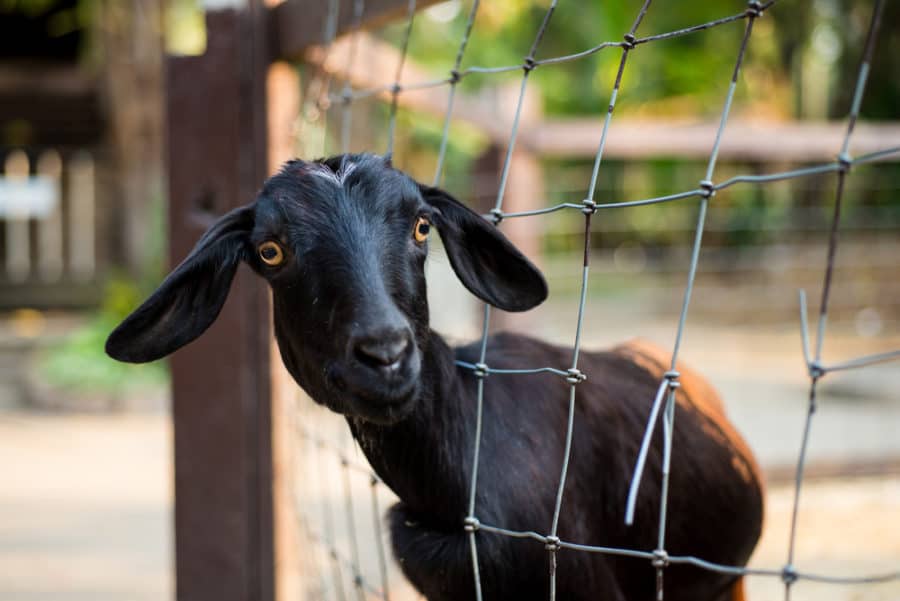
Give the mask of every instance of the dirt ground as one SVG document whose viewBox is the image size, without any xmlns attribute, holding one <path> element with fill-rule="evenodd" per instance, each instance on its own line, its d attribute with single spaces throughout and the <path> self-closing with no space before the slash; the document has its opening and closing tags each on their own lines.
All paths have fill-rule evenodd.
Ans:
<svg viewBox="0 0 900 601">
<path fill-rule="evenodd" d="M 134 415 L 62 416 L 8 411 L 0 415 L 0 530 L 0 601 L 162 601 L 173 598 L 171 512 L 170 423 L 164 414 Z M 808 481 L 803 491 L 796 562 L 797 570 L 833 575 L 859 575 L 900 570 L 900 476 Z M 785 561 L 793 488 L 780 484 L 769 487 L 765 533 L 753 560 L 753 566 L 779 568 Z M 800 582 L 794 586 L 792 601 L 895 601 L 900 598 L 900 581 L 886 584 L 842 586 Z M 749 579 L 750 601 L 783 600 L 783 587 L 777 579 L 758 577 Z M 416 598 L 401 595 L 396 587 L 394 598 Z"/>
<path fill-rule="evenodd" d="M 900 572 L 900 476 L 874 477 L 835 480 L 811 480 L 803 487 L 798 523 L 795 565 L 797 571 L 833 576 L 859 576 Z M 777 569 L 784 565 L 787 555 L 788 537 L 793 499 L 793 485 L 783 484 L 769 488 L 767 500 L 767 515 L 762 539 L 751 562 L 752 567 Z M 792 601 L 832 600 L 839 601 L 895 601 L 900 599 L 900 580 L 888 583 L 859 585 L 837 585 L 799 581 L 793 586 Z M 784 586 L 778 579 L 758 576 L 747 579 L 749 601 L 767 601 L 784 599 Z"/>
<path fill-rule="evenodd" d="M 173 599 L 172 544 L 172 510 L 170 422 L 164 414 L 75 416 L 8 412 L 0 414 L 0 553 L 0 598 L 4 601 L 162 601 Z"/>
<path fill-rule="evenodd" d="M 22 369 L 16 346 L 0 364 L 0 601 L 164 601 L 173 599 L 171 424 L 165 411 L 112 415 L 65 415 L 30 412 L 18 408 L 12 384 Z M 794 317 L 773 324 L 755 320 L 753 311 L 731 315 L 728 325 L 710 318 L 708 313 L 690 313 L 680 357 L 707 376 L 721 392 L 731 417 L 767 470 L 788 474 L 797 457 L 806 409 L 809 381 L 801 358 L 799 328 Z M 806 480 L 802 493 L 795 564 L 798 571 L 834 576 L 856 576 L 900 571 L 900 472 L 893 475 Z M 809 450 L 811 466 L 842 466 L 842 474 L 855 472 L 846 465 L 900 465 L 900 370 L 896 361 L 859 370 L 829 374 L 822 382 Z M 604 348 L 635 335 L 671 349 L 678 316 L 659 307 L 678 307 L 680 290 L 653 290 L 626 298 L 592 299 L 584 322 L 584 349 Z M 769 486 L 765 531 L 752 563 L 754 567 L 780 569 L 786 561 L 793 489 L 782 480 Z M 900 348 L 897 322 L 887 322 L 878 336 L 863 336 L 849 323 L 830 323 L 824 349 L 825 364 Z M 571 296 L 552 299 L 534 311 L 518 317 L 518 326 L 536 336 L 570 346 L 574 337 L 575 309 Z M 900 601 L 900 582 L 858 585 L 829 585 L 801 581 L 793 586 L 791 601 Z M 445 305 L 434 313 L 437 328 L 471 340 L 481 327 L 471 300 L 456 284 L 456 292 L 433 288 Z M 784 586 L 776 577 L 748 578 L 749 601 L 784 600 Z M 396 581 L 392 586 L 392 599 L 415 599 Z M 361 559 L 368 565 L 375 565 L 371 550 Z M 712 297 L 700 287 L 697 299 Z M 784 290 L 794 303 L 796 291 Z M 358 512 L 372 516 L 366 506 Z"/>
</svg>

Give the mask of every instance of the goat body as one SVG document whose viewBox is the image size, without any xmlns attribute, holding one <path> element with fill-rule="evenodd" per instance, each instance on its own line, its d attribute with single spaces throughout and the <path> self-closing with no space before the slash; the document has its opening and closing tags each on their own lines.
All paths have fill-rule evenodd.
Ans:
<svg viewBox="0 0 900 601">
<path fill-rule="evenodd" d="M 462 521 L 467 517 L 477 416 L 477 379 L 455 361 L 478 363 L 480 346 L 452 349 L 429 327 L 423 270 L 430 227 L 439 231 L 452 266 L 465 287 L 482 300 L 510 312 L 529 309 L 546 299 L 547 287 L 540 273 L 496 228 L 441 190 L 418 184 L 374 155 L 345 155 L 314 162 L 292 161 L 266 183 L 254 202 L 221 217 L 152 296 L 110 335 L 106 351 L 116 359 L 139 362 L 160 358 L 198 337 L 218 315 L 239 262 L 244 262 L 271 284 L 276 338 L 286 369 L 314 400 L 344 415 L 374 469 L 401 500 L 389 513 L 394 551 L 408 579 L 431 601 L 475 599 L 471 549 Z M 576 386 L 573 442 L 557 534 L 566 542 L 648 551 L 656 550 L 662 465 L 661 426 L 657 426 L 644 473 L 633 526 L 624 525 L 625 499 L 650 406 L 669 361 L 664 352 L 635 342 L 604 352 L 580 354 L 579 367 L 589 378 Z M 726 418 L 716 392 L 699 376 L 681 367 L 674 432 L 665 545 L 670 554 L 695 556 L 717 563 L 744 565 L 759 537 L 763 506 L 761 482 L 751 453 Z M 484 380 L 483 426 L 475 514 L 481 523 L 513 530 L 549 533 L 564 453 L 570 386 L 557 376 L 543 373 L 517 376 L 491 375 Z M 655 595 L 656 573 L 648 560 L 564 549 L 558 550 L 557 599 L 568 600 L 650 601 Z M 549 592 L 549 553 L 538 540 L 512 538 L 481 530 L 476 533 L 480 578 L 485 599 L 545 600 Z M 741 589 L 740 578 L 674 564 L 665 570 L 666 601 L 738 601 Z M 489 339 L 486 363 L 497 369 L 567 365 L 571 351 L 522 336 L 505 334 Z"/>
<path fill-rule="evenodd" d="M 431 399 L 401 423 L 385 426 L 349 418 L 352 431 L 376 471 L 402 500 L 389 512 L 394 552 L 407 577 L 429 600 L 474 599 L 472 563 L 467 535 L 460 526 L 467 512 L 476 414 L 476 381 L 469 370 L 454 366 L 454 358 L 474 364 L 478 359 L 478 344 L 451 350 L 436 335 L 424 361 L 423 379 L 427 381 Z M 657 387 L 666 368 L 661 352 L 633 342 L 607 352 L 582 354 L 578 365 L 589 376 L 576 390 L 573 444 L 559 522 L 559 538 L 575 543 L 649 551 L 656 549 L 662 463 L 661 432 L 658 426 L 647 462 L 632 527 L 624 524 L 625 502 L 638 448 Z M 690 371 L 682 371 L 683 386 L 678 390 L 665 546 L 671 555 L 691 555 L 727 565 L 745 564 L 761 531 L 762 497 L 757 468 L 744 443 L 717 409 L 718 401 L 706 383 Z M 570 387 L 556 375 L 535 374 L 514 376 L 492 375 L 485 380 L 483 428 L 475 514 L 481 523 L 521 531 L 549 532 L 563 457 Z M 651 600 L 655 595 L 655 572 L 649 561 L 563 549 L 558 552 L 557 599 Z M 549 590 L 548 553 L 539 541 L 517 539 L 481 531 L 477 534 L 479 563 L 484 599 L 547 599 Z M 539 365 L 566 365 L 571 352 L 521 335 L 499 334 L 488 340 L 487 364 L 500 369 Z M 687 566 L 669 566 L 665 572 L 666 600 L 730 600 L 736 578 Z"/>
</svg>

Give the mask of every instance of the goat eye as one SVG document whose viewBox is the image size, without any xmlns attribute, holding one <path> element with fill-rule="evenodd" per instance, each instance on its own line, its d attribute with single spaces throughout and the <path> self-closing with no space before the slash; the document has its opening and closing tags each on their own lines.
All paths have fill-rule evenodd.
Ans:
<svg viewBox="0 0 900 601">
<path fill-rule="evenodd" d="M 272 266 L 276 266 L 282 263 L 284 259 L 283 251 L 277 243 L 271 241 L 267 241 L 259 245 L 258 250 L 259 255 L 262 261 L 268 265 Z"/>
<path fill-rule="evenodd" d="M 419 243 L 424 243 L 430 233 L 431 225 L 425 217 L 419 217 L 414 228 L 414 238 Z"/>
</svg>

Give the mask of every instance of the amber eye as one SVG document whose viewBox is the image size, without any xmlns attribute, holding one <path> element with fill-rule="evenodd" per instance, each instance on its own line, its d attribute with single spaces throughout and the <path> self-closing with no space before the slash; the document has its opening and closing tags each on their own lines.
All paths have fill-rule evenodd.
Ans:
<svg viewBox="0 0 900 601">
<path fill-rule="evenodd" d="M 272 241 L 266 241 L 259 245 L 258 250 L 259 255 L 263 262 L 271 266 L 276 266 L 282 263 L 284 259 L 284 255 L 282 250 L 278 244 Z"/>
<path fill-rule="evenodd" d="M 419 243 L 424 243 L 430 233 L 431 225 L 425 217 L 419 217 L 415 225 L 414 232 L 414 238 Z"/>
</svg>

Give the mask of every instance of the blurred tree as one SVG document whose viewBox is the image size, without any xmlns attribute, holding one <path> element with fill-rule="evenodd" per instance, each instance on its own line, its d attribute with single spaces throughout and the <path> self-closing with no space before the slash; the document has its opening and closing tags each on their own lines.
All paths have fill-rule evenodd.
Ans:
<svg viewBox="0 0 900 601">
<path fill-rule="evenodd" d="M 841 119 L 847 116 L 874 0 L 795 0 L 778 3 L 756 20 L 731 115 L 753 119 Z M 741 20 L 711 29 L 639 46 L 630 54 L 617 107 L 617 117 L 715 120 L 720 112 L 746 20 Z M 530 78 L 542 97 L 547 116 L 604 115 L 621 55 L 619 48 L 606 48 L 589 57 L 536 69 Z M 463 66 L 521 65 L 550 2 L 546 0 L 481 3 Z M 573 54 L 607 41 L 620 41 L 638 12 L 642 3 L 588 0 L 575 6 L 560 4 L 539 47 L 538 58 Z M 729 207 L 726 232 L 711 241 L 741 246 L 767 236 L 761 224 L 771 222 L 771 215 L 783 217 L 784 206 L 822 206 L 822 188 L 795 181 L 775 208 L 767 195 L 754 190 L 736 188 L 719 196 L 716 204 Z M 622 199 L 668 193 L 691 186 L 702 172 L 702 165 L 676 161 L 648 161 L 641 167 L 607 161 L 603 170 L 600 193 Z M 862 111 L 863 118 L 896 119 L 900 98 L 900 82 L 892 75 L 900 71 L 900 30 L 893 25 L 900 22 L 900 3 L 887 2 Z M 416 59 L 439 74 L 450 68 L 472 3 L 453 0 L 425 11 L 416 21 L 411 48 Z M 672 31 L 746 11 L 746 1 L 729 0 L 717 3 L 685 2 L 665 6 L 653 4 L 637 32 L 638 37 Z M 572 200 L 572 181 L 586 182 L 586 176 L 571 177 L 577 164 L 587 169 L 586 161 L 567 161 L 549 165 L 554 185 L 547 203 Z M 606 218 L 620 234 L 605 234 L 612 242 L 631 231 L 667 244 L 673 233 L 670 229 L 629 223 L 630 216 L 610 214 Z M 569 246 L 560 236 L 579 236 L 577 221 L 560 216 L 548 221 L 548 245 L 563 251 Z M 461 84 L 470 91 L 519 79 L 520 71 L 500 75 L 469 74 Z M 642 219 L 664 214 L 668 225 L 679 223 L 691 228 L 692 216 L 680 205 L 637 214 Z M 886 184 L 886 190 L 860 189 L 861 205 L 900 204 L 890 191 L 896 184 Z M 774 166 L 742 165 L 740 172 L 770 172 Z M 400 40 L 401 24 L 388 31 L 388 39 Z M 889 175 L 898 171 L 894 165 L 879 167 Z M 567 176 L 555 176 L 561 168 Z"/>
<path fill-rule="evenodd" d="M 854 81 L 874 0 L 798 0 L 776 4 L 755 24 L 743 77 L 753 81 L 739 88 L 739 106 L 750 106 L 753 113 L 779 118 L 802 117 L 842 117 L 846 112 Z M 622 105 L 620 111 L 648 116 L 715 116 L 719 110 L 745 21 L 740 21 L 701 32 L 640 46 L 628 59 L 640 67 L 626 72 L 623 91 L 631 101 Z M 502 3 L 482 3 L 464 65 L 491 66 L 521 64 L 546 10 L 547 0 L 516 0 Z M 570 62 L 564 67 L 538 68 L 534 74 L 549 114 L 587 114 L 603 112 L 620 57 L 619 49 L 607 48 L 588 58 Z M 562 6 L 556 10 L 538 53 L 539 57 L 559 56 L 581 51 L 605 41 L 620 41 L 640 9 L 640 2 L 580 2 L 575 10 Z M 471 2 L 452 1 L 428 10 L 416 23 L 412 43 L 417 59 L 437 71 L 447 71 L 463 31 Z M 900 22 L 900 4 L 887 1 L 880 38 L 878 57 L 874 64 L 863 115 L 875 118 L 889 118 L 900 101 L 900 81 L 891 76 L 900 68 L 900 32 L 889 24 Z M 638 29 L 638 37 L 670 31 L 745 11 L 747 3 L 730 0 L 717 3 L 681 2 L 674 8 L 653 6 Z M 497 78 L 472 74 L 462 82 L 467 89 L 496 84 Z M 822 105 L 822 114 L 806 115 L 804 105 Z M 817 67 L 826 74 L 824 78 L 812 76 Z M 807 103 L 806 95 L 823 95 Z"/>
</svg>

